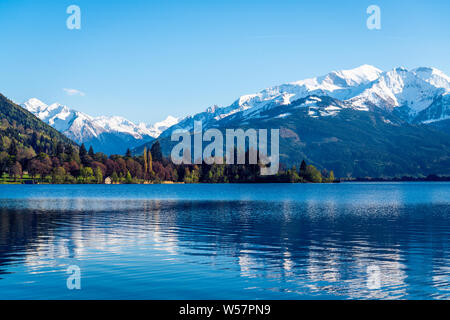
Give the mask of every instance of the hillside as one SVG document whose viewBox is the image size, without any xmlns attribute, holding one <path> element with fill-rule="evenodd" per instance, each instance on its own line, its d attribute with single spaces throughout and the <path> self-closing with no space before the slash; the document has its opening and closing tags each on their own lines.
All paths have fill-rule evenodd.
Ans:
<svg viewBox="0 0 450 320">
<path fill-rule="evenodd" d="M 0 117 L 2 121 L 2 138 L 5 136 L 12 138 L 20 142 L 26 146 L 29 146 L 31 141 L 30 137 L 35 133 L 36 133 L 43 137 L 42 141 L 50 145 L 42 147 L 51 149 L 51 143 L 55 144 L 60 143 L 75 145 L 76 144 L 55 129 L 45 123 L 32 114 L 5 97 L 4 95 L 0 94 Z M 7 127 L 5 120 L 10 124 Z M 17 130 L 17 136 L 13 132 Z"/>
<path fill-rule="evenodd" d="M 8 170 L 17 163 L 22 167 L 26 166 L 28 161 L 41 153 L 52 155 L 57 153 L 58 149 L 77 148 L 75 143 L 30 113 L 14 103 L 0 93 L 0 175 Z"/>
</svg>

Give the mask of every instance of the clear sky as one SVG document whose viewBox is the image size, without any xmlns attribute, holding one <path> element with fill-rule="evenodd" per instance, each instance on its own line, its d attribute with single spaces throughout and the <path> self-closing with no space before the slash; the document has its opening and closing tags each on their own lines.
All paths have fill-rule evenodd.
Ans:
<svg viewBox="0 0 450 320">
<path fill-rule="evenodd" d="M 324 74 L 333 70 L 356 67 L 363 64 L 372 64 L 384 70 L 399 66 L 410 68 L 421 66 L 435 66 L 450 75 L 450 0 L 347 0 L 343 1 L 263 0 L 168 0 L 162 1 L 116 0 L 0 0 L 0 92 L 19 103 L 35 96 L 47 103 L 59 102 L 92 115 L 121 115 L 133 121 L 156 122 L 169 115 L 182 116 L 202 111 L 212 105 L 227 106 L 243 94 L 253 93 L 270 86 Z M 366 27 L 367 6 L 377 4 L 381 9 L 382 30 L 371 30 Z M 81 30 L 70 30 L 66 28 L 67 6 L 77 4 L 81 9 Z"/>
</svg>

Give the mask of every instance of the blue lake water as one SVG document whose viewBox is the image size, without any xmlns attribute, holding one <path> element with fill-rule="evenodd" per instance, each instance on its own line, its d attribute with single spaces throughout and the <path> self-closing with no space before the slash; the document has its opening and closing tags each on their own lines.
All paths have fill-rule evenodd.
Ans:
<svg viewBox="0 0 450 320">
<path fill-rule="evenodd" d="M 52 186 L 0 185 L 0 299 L 450 299 L 450 183 L 350 183 L 329 185 L 258 184 L 248 185 L 188 185 Z M 68 266 L 79 266 L 81 273 L 81 290 L 68 290 Z"/>
</svg>

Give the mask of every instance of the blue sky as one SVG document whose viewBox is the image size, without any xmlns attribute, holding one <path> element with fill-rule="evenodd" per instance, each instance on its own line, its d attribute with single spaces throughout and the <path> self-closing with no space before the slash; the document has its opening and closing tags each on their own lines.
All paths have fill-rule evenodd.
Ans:
<svg viewBox="0 0 450 320">
<path fill-rule="evenodd" d="M 57 101 L 92 115 L 121 115 L 133 121 L 156 122 L 169 115 L 182 116 L 202 111 L 212 105 L 227 106 L 242 94 L 253 93 L 270 86 L 323 74 L 333 70 L 356 67 L 363 64 L 371 64 L 385 70 L 398 66 L 410 68 L 421 66 L 435 66 L 450 75 L 450 1 L 354 0 L 334 1 L 270 0 L 221 1 L 179 0 L 160 1 L 40 0 L 0 0 L 0 92 L 19 103 L 34 96 L 48 103 Z M 380 6 L 382 15 L 382 30 L 371 31 L 366 28 L 367 7 L 373 4 Z M 66 25 L 66 8 L 74 3 L 81 8 L 82 30 L 67 30 Z M 69 94 L 63 88 L 80 90 L 85 95 Z"/>
</svg>

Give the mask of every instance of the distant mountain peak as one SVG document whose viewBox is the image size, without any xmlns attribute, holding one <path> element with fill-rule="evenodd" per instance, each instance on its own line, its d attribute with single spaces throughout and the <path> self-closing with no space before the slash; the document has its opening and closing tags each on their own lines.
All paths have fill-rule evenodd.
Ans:
<svg viewBox="0 0 450 320">
<path fill-rule="evenodd" d="M 207 108 L 206 112 L 211 113 L 215 113 L 219 108 L 220 110 L 220 107 L 216 105 L 214 105 L 210 107 L 208 108 Z"/>
<path fill-rule="evenodd" d="M 397 67 L 392 71 L 399 72 L 408 72 L 408 69 L 406 67 L 400 66 L 401 67 Z"/>
<path fill-rule="evenodd" d="M 27 110 L 33 113 L 43 109 L 45 109 L 48 107 L 45 103 L 40 100 L 36 98 L 32 98 L 28 100 L 22 105 L 25 105 Z"/>
<path fill-rule="evenodd" d="M 192 129 L 194 121 L 202 121 L 205 127 L 219 121 L 232 117 L 239 117 L 243 120 L 260 117 L 265 111 L 288 105 L 297 100 L 311 96 L 325 96 L 342 101 L 344 105 L 338 110 L 334 110 L 332 105 L 333 112 L 321 112 L 321 116 L 335 116 L 343 109 L 348 108 L 360 111 L 368 111 L 375 106 L 391 113 L 399 108 L 407 121 L 412 122 L 424 110 L 433 106 L 437 109 L 435 101 L 441 96 L 450 92 L 450 78 L 437 68 L 423 67 L 409 70 L 404 67 L 399 67 L 385 72 L 373 66 L 366 64 L 352 69 L 333 71 L 325 75 L 270 87 L 259 92 L 242 96 L 229 106 L 220 108 L 216 106 L 209 108 L 204 112 L 185 118 L 172 128 L 161 134 L 166 137 L 174 130 L 179 128 Z M 440 110 L 447 110 L 445 106 L 426 114 L 433 115 L 433 120 L 444 118 L 446 114 L 439 115 Z"/>
<path fill-rule="evenodd" d="M 133 148 L 146 142 L 151 141 L 158 137 L 162 132 L 174 124 L 178 122 L 178 119 L 170 116 L 165 120 L 154 125 L 136 124 L 121 116 L 105 116 L 93 117 L 60 104 L 56 103 L 49 105 L 36 98 L 31 98 L 21 105 L 24 108 L 66 136 L 79 144 L 83 143 L 93 146 L 95 150 L 110 154 L 115 153 L 124 153 L 127 148 Z"/>
<path fill-rule="evenodd" d="M 153 138 L 158 138 L 161 134 L 163 132 L 169 128 L 177 124 L 180 120 L 181 119 L 171 116 L 169 116 L 164 120 L 156 123 L 152 125 L 147 125 L 143 123 L 139 123 L 141 124 L 137 125 L 148 130 L 150 136 L 155 137 Z"/>
<path fill-rule="evenodd" d="M 358 84 L 364 82 L 372 81 L 379 77 L 383 71 L 373 66 L 367 64 L 356 68 L 352 69 L 336 71 L 331 72 L 330 74 L 335 74 L 343 79 L 347 79 L 351 80 L 354 84 Z"/>
</svg>

